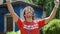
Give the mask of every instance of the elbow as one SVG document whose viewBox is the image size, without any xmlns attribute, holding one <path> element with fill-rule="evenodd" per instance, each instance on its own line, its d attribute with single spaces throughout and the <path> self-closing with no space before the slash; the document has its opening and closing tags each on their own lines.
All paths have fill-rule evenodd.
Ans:
<svg viewBox="0 0 60 34">
<path fill-rule="evenodd" d="M 50 22 L 54 17 L 49 17 Z"/>
</svg>

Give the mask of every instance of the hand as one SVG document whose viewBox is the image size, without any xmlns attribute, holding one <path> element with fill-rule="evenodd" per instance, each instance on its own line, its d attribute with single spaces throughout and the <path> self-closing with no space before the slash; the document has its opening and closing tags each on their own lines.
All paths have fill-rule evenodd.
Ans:
<svg viewBox="0 0 60 34">
<path fill-rule="evenodd" d="M 59 0 L 54 0 L 55 6 L 57 9 L 59 5 Z"/>
</svg>

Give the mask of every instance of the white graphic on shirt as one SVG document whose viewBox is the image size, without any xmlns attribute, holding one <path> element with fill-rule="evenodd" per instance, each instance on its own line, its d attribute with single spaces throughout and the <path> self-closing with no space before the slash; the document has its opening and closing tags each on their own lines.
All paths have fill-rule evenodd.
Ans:
<svg viewBox="0 0 60 34">
<path fill-rule="evenodd" d="M 35 25 L 25 25 L 22 27 L 28 30 L 31 29 L 32 30 L 38 28 L 38 24 L 33 24 Z"/>
</svg>

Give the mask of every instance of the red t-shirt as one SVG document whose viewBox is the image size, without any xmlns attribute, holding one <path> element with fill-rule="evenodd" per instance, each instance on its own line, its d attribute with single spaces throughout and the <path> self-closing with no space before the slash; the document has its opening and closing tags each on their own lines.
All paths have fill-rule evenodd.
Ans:
<svg viewBox="0 0 60 34">
<path fill-rule="evenodd" d="M 38 20 L 33 20 L 31 23 L 21 20 L 22 19 L 18 19 L 18 21 L 16 23 L 21 32 L 21 34 L 40 34 L 40 30 L 45 24 L 45 20 L 44 19 Z"/>
</svg>

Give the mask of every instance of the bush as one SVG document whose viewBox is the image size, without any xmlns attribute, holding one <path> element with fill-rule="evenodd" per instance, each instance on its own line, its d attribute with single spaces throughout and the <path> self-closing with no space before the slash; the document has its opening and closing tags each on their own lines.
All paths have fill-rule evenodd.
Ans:
<svg viewBox="0 0 60 34">
<path fill-rule="evenodd" d="M 20 30 L 19 30 L 15 32 L 13 31 L 5 33 L 7 34 L 21 34 Z"/>
<path fill-rule="evenodd" d="M 59 19 L 55 19 L 53 20 L 46 25 L 44 26 L 43 30 L 43 34 L 60 34 L 60 20 Z"/>
<path fill-rule="evenodd" d="M 5 33 L 7 34 L 16 34 L 16 32 L 12 31 L 10 32 Z"/>
</svg>

